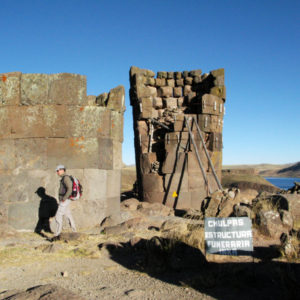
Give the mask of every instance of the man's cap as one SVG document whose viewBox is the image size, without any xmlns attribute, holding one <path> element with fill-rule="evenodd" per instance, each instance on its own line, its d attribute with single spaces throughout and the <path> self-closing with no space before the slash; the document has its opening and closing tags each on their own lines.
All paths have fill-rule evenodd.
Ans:
<svg viewBox="0 0 300 300">
<path fill-rule="evenodd" d="M 56 171 L 59 171 L 61 169 L 65 169 L 65 166 L 63 165 L 59 165 L 56 167 Z"/>
</svg>

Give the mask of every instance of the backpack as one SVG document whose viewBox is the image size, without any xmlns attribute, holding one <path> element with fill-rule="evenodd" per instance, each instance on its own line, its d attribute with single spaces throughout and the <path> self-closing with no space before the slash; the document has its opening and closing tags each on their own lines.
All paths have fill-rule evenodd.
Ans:
<svg viewBox="0 0 300 300">
<path fill-rule="evenodd" d="M 75 177 L 73 176 L 67 175 L 65 176 L 69 176 L 72 182 L 72 193 L 69 198 L 69 199 L 74 201 L 79 199 L 82 195 L 82 191 L 83 191 L 82 185 L 81 185 L 79 180 Z M 65 185 L 63 179 L 62 180 L 63 185 Z"/>
</svg>

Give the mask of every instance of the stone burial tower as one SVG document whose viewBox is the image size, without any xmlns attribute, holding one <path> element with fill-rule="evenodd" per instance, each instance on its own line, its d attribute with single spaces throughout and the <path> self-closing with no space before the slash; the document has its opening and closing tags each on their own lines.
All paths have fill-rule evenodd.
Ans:
<svg viewBox="0 0 300 300">
<path fill-rule="evenodd" d="M 56 165 L 65 164 L 68 173 L 78 178 L 83 186 L 83 197 L 79 200 L 73 202 L 71 206 L 76 224 L 79 229 L 99 224 L 107 216 L 120 214 L 120 198 L 122 155 L 124 99 L 124 86 L 119 86 L 99 96 L 86 96 L 86 77 L 81 75 L 65 73 L 48 75 L 44 74 L 23 74 L 18 72 L 0 74 L 0 223 L 8 224 L 16 229 L 33 230 L 38 221 L 41 198 L 37 192 L 39 187 L 51 199 L 58 198 L 59 179 L 55 172 Z"/>
<path fill-rule="evenodd" d="M 139 197 L 143 200 L 149 202 L 158 202 L 176 208 L 194 208 L 199 209 L 204 198 L 221 187 L 220 181 L 222 164 L 222 133 L 225 97 L 224 74 L 224 69 L 219 69 L 204 74 L 199 70 L 179 72 L 158 72 L 156 78 L 153 71 L 131 67 L 130 72 L 130 99 L 133 110 L 136 161 Z M 199 127 L 201 135 L 197 131 Z"/>
</svg>

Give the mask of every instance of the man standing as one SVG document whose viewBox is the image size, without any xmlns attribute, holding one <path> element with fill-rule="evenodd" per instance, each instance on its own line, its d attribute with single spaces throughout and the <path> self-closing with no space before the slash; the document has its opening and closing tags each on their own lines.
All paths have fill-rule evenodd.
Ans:
<svg viewBox="0 0 300 300">
<path fill-rule="evenodd" d="M 58 210 L 57 210 L 55 218 L 57 225 L 55 236 L 51 239 L 51 241 L 55 241 L 60 239 L 60 235 L 62 230 L 63 220 L 63 216 L 65 216 L 68 220 L 73 232 L 76 232 L 75 222 L 74 221 L 70 210 L 70 206 L 71 200 L 68 198 L 71 196 L 72 192 L 73 184 L 71 178 L 66 174 L 66 170 L 64 165 L 58 165 L 56 169 L 57 175 L 61 177 L 60 185 L 59 190 L 59 203 Z"/>
</svg>

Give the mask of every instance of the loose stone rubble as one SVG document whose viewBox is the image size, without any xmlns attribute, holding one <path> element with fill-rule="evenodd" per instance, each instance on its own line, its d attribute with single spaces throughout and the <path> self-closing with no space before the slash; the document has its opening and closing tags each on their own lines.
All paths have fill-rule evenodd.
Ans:
<svg viewBox="0 0 300 300">
<path fill-rule="evenodd" d="M 294 182 L 294 186 L 287 190 L 281 190 L 281 192 L 279 193 L 284 194 L 300 194 L 300 182 Z"/>
<path fill-rule="evenodd" d="M 199 126 L 216 174 L 221 178 L 222 157 L 222 135 L 224 108 L 226 93 L 224 82 L 224 69 L 219 69 L 203 74 L 201 70 L 178 72 L 158 72 L 156 79 L 153 71 L 131 67 L 130 72 L 130 98 L 133 111 L 137 176 L 138 181 L 139 197 L 144 201 L 162 203 L 170 207 L 179 208 L 200 208 L 202 201 L 207 195 L 212 193 L 219 188 L 213 174 L 212 169 L 206 156 L 195 124 L 190 123 L 191 128 L 203 167 L 203 173 L 199 166 L 193 144 L 189 137 L 189 133 L 185 123 L 185 117 L 195 117 L 196 121 Z M 205 181 L 204 176 L 207 176 L 208 186 Z"/>
<path fill-rule="evenodd" d="M 106 93 L 97 96 L 86 96 L 86 77 L 81 75 L 65 73 L 53 74 L 24 74 L 17 72 L 0 74 L 0 216 L 0 223 L 9 225 L 18 230 L 33 230 L 37 224 L 42 203 L 43 197 L 36 193 L 39 187 L 44 189 L 44 195 L 48 200 L 57 198 L 59 180 L 55 172 L 56 165 L 63 164 L 67 167 L 69 173 L 77 177 L 82 183 L 84 190 L 83 198 L 79 201 L 73 203 L 75 221 L 79 229 L 100 223 L 103 218 L 113 214 L 118 215 L 120 211 L 120 192 L 122 157 L 124 98 L 124 86 L 119 86 Z"/>
</svg>

